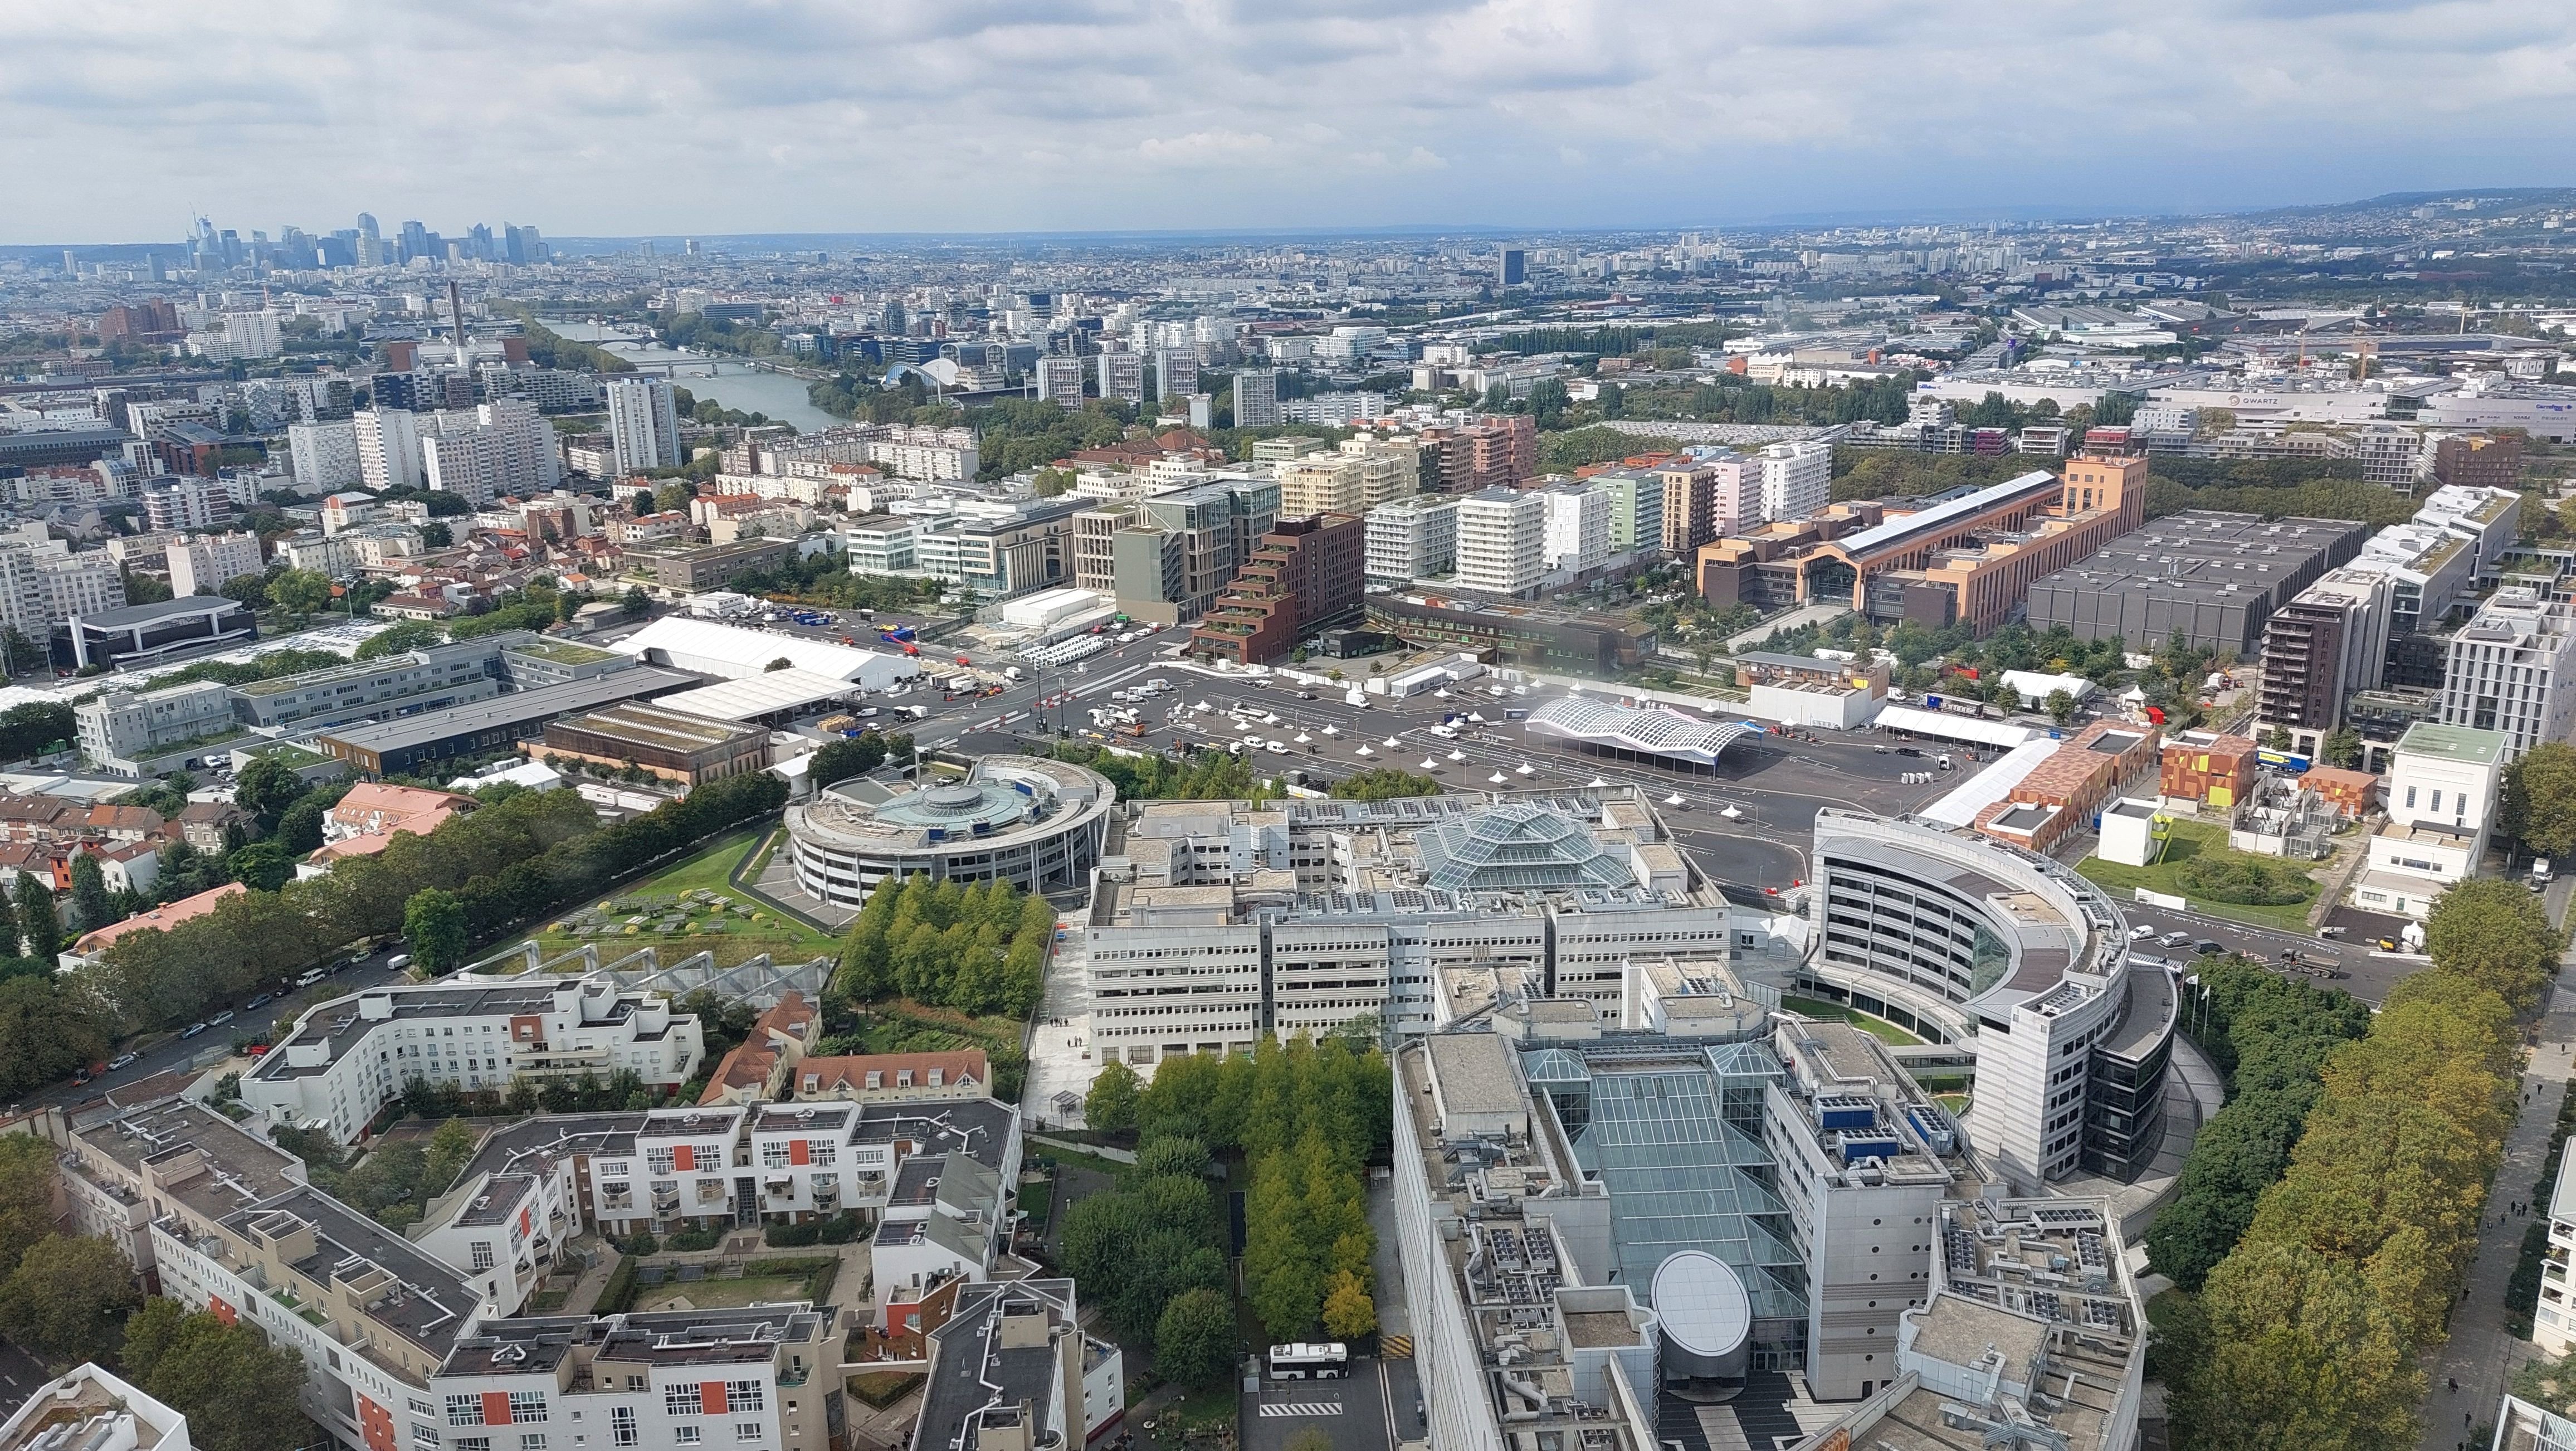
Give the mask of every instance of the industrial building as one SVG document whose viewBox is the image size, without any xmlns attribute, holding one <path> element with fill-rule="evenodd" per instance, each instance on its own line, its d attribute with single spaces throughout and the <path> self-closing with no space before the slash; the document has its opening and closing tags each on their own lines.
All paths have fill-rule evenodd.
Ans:
<svg viewBox="0 0 2576 1451">
<path fill-rule="evenodd" d="M 785 660 L 795 670 L 834 677 L 864 689 L 882 689 L 920 674 L 918 662 L 898 652 L 858 648 L 808 636 L 762 630 L 671 614 L 606 647 L 651 664 L 731 681 L 765 674 L 776 661 Z"/>
<path fill-rule="evenodd" d="M 765 770 L 770 762 L 770 734 L 767 728 L 705 718 L 642 702 L 629 701 L 547 722 L 541 743 L 528 746 L 530 756 L 551 762 L 566 757 L 608 768 L 634 767 L 661 781 L 692 788 L 708 781 Z"/>
<path fill-rule="evenodd" d="M 314 737 L 316 748 L 367 775 L 406 774 L 422 763 L 509 746 L 535 735 L 548 720 L 625 701 L 649 698 L 698 685 L 694 678 L 668 670 L 640 667 L 562 685 L 512 692 L 472 704 L 380 722 L 331 728 Z"/>
<path fill-rule="evenodd" d="M 2270 615 L 2328 571 L 2354 559 L 2368 533 L 2367 526 L 2347 521 L 2293 518 L 2267 520 L 2254 514 L 2191 510 L 2160 519 L 2115 539 L 2099 553 L 2036 582 L 2029 591 L 2028 623 L 2039 631 L 2063 626 L 2085 641 L 2117 637 L 2139 647 L 2159 646 L 2178 632 L 2189 646 L 2253 661 Z"/>
<path fill-rule="evenodd" d="M 1635 668 L 1653 655 L 1655 632 L 1624 617 L 1414 593 L 1369 594 L 1364 603 L 1368 629 L 1392 635 L 1417 648 L 1482 652 L 1492 651 L 1500 661 L 1595 677 Z"/>
<path fill-rule="evenodd" d="M 1700 546 L 1695 556 L 1694 579 L 1703 598 L 1718 607 L 1741 603 L 1768 610 L 1814 601 L 1845 603 L 1881 624 L 1913 621 L 1935 629 L 1963 619 L 1983 633 L 2007 621 L 2036 580 L 2103 547 L 2144 519 L 2145 459 L 2086 456 L 2069 462 L 2060 476 L 2036 471 L 1984 488 L 1930 499 L 1832 505 L 1792 519 L 1779 520 Z"/>
<path fill-rule="evenodd" d="M 923 874 L 936 880 L 1007 881 L 1030 893 L 1080 886 L 1100 859 L 1116 792 L 1106 778 L 1080 765 L 1031 757 L 987 754 L 961 779 L 933 780 L 917 788 L 897 789 L 864 778 L 844 783 L 817 782 L 813 798 L 787 806 L 786 829 L 797 880 L 805 894 L 838 908 L 857 910 L 880 880 Z"/>
<path fill-rule="evenodd" d="M 154 663 L 169 656 L 249 643 L 258 637 L 253 612 L 231 599 L 214 596 L 190 596 L 154 603 L 129 605 L 70 616 L 67 626 L 74 664 L 81 667 L 123 668 Z"/>
</svg>

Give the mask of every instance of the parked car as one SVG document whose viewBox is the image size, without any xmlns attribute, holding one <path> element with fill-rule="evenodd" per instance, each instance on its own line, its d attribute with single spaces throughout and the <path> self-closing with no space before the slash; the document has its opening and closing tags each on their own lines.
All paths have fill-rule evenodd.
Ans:
<svg viewBox="0 0 2576 1451">
<path fill-rule="evenodd" d="M 193 1023 L 182 1030 L 179 1036 L 183 1039 L 193 1038 L 207 1031 L 211 1024 L 203 1020 Z"/>
<path fill-rule="evenodd" d="M 2132 940 L 2146 940 L 2155 936 L 2155 929 L 2149 924 L 2139 924 L 2131 929 L 2130 936 Z"/>
<path fill-rule="evenodd" d="M 208 1026 L 217 1026 L 233 1020 L 236 1015 L 233 1009 L 225 1009 L 213 1015 L 207 1021 Z"/>
<path fill-rule="evenodd" d="M 2216 955 L 2223 954 L 2226 950 L 2221 944 L 2213 940 L 2203 939 L 2194 944 L 2194 951 L 2200 955 Z"/>
<path fill-rule="evenodd" d="M 127 1052 L 109 1061 L 106 1067 L 108 1072 L 115 1072 L 134 1065 L 139 1059 L 139 1054 L 132 1052 Z"/>
<path fill-rule="evenodd" d="M 2163 934 L 2158 940 L 2165 946 L 2174 947 L 2182 946 L 2191 941 L 2190 935 L 2184 932 L 2176 931 L 2170 931 Z"/>
<path fill-rule="evenodd" d="M 243 1004 L 242 1011 L 253 1011 L 274 1001 L 277 994 L 271 992 L 262 992 Z"/>
</svg>

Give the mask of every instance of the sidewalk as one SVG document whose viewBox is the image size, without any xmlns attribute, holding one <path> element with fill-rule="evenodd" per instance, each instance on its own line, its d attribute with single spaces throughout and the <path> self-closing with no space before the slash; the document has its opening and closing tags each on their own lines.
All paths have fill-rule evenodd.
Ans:
<svg viewBox="0 0 2576 1451">
<path fill-rule="evenodd" d="M 2506 1333 L 2504 1297 L 2530 1217 L 2512 1217 L 2503 1206 L 2529 1197 L 2545 1158 L 2561 1088 L 2576 1067 L 2576 994 L 2566 989 L 2564 976 L 2551 987 L 2521 1081 L 2521 1091 L 2529 1096 L 2508 1134 L 2502 1165 L 2495 1178 L 2466 1287 L 2468 1297 L 2453 1310 L 2450 1337 L 2429 1360 L 2423 1451 L 2458 1451 L 2465 1441 L 2476 1451 L 2476 1427 L 2491 1424 L 2509 1381 L 2522 1364 L 2542 1357 L 2537 1346 Z M 2446 1387 L 2454 1379 L 2461 1387 L 2455 1394 Z"/>
</svg>

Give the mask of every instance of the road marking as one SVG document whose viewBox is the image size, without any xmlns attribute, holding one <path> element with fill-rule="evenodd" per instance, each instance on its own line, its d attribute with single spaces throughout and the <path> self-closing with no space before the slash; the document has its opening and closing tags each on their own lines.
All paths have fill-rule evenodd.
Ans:
<svg viewBox="0 0 2576 1451">
<path fill-rule="evenodd" d="M 1317 1416 L 1334 1416 L 1342 1414 L 1344 1407 L 1340 1402 L 1284 1402 L 1280 1403 L 1264 1403 L 1259 1406 L 1259 1417 L 1266 1418 Z"/>
<path fill-rule="evenodd" d="M 1402 1359 L 1411 1357 L 1414 1349 L 1413 1337 L 1401 1335 L 1389 1335 L 1380 1337 L 1380 1354 L 1387 1359 Z"/>
</svg>

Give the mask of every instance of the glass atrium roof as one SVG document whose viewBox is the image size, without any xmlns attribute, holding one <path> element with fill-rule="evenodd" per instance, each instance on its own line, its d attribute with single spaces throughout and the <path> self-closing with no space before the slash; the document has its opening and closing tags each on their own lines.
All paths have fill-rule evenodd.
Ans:
<svg viewBox="0 0 2576 1451">
<path fill-rule="evenodd" d="M 1550 808 L 1517 801 L 1421 831 L 1416 840 L 1427 887 L 1460 892 L 1505 892 L 1634 886 L 1635 871 L 1598 843 L 1587 825 Z"/>
<path fill-rule="evenodd" d="M 1624 1068 L 1612 1059 L 1572 1065 L 1566 1050 L 1549 1050 L 1523 1059 L 1531 1082 L 1544 1088 L 1567 1128 L 1579 1166 L 1602 1181 L 1610 1197 L 1614 1244 L 1621 1281 L 1643 1291 L 1667 1256 L 1691 1248 L 1714 1254 L 1739 1273 L 1759 1318 L 1801 1318 L 1805 1313 L 1803 1260 L 1788 1242 L 1787 1209 L 1755 1175 L 1772 1169 L 1772 1160 L 1752 1130 L 1760 1111 L 1760 1082 L 1781 1072 L 1776 1060 L 1752 1044 L 1753 1051 L 1709 1055 L 1707 1067 L 1679 1067 L 1666 1060 L 1652 1067 Z"/>
</svg>

